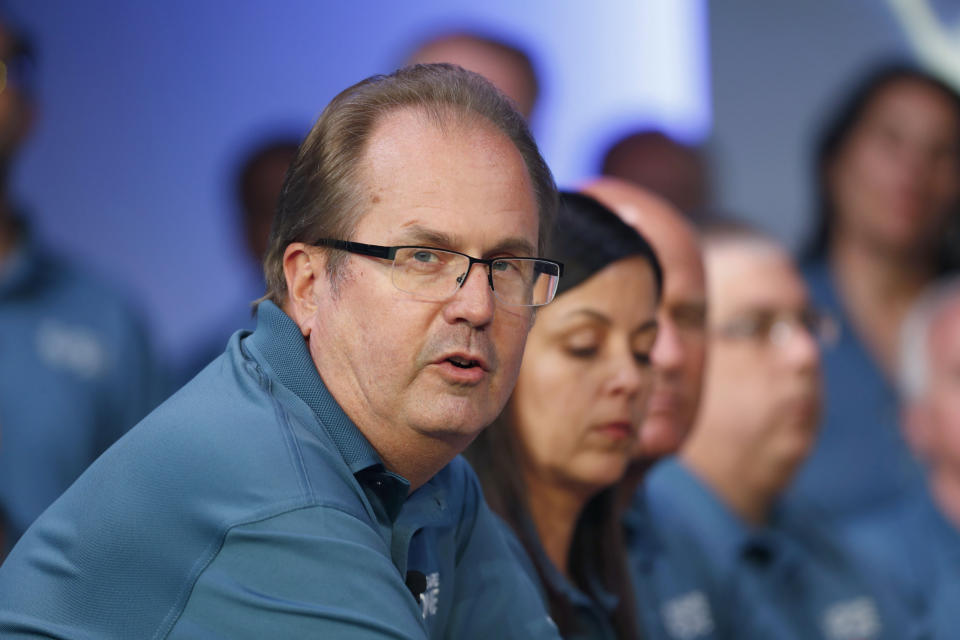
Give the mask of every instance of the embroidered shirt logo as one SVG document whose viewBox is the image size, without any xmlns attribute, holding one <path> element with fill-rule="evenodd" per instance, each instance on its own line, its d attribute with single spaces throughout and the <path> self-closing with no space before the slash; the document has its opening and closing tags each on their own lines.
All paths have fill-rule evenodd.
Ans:
<svg viewBox="0 0 960 640">
<path fill-rule="evenodd" d="M 425 620 L 429 616 L 436 615 L 439 601 L 440 589 L 440 585 L 439 572 L 434 572 L 426 575 L 426 587 L 424 591 L 420 596 L 422 612 L 422 616 Z"/>
<path fill-rule="evenodd" d="M 107 355 L 104 347 L 97 335 L 87 328 L 67 325 L 49 318 L 40 324 L 36 334 L 37 348 L 41 358 L 51 366 L 69 370 L 82 377 L 90 379 L 99 376 L 106 369 Z"/>
<path fill-rule="evenodd" d="M 704 594 L 700 591 L 693 591 L 667 601 L 662 608 L 662 613 L 664 624 L 668 633 L 677 640 L 690 640 L 710 634 L 714 631 L 714 623 L 711 612 L 709 602 Z"/>
<path fill-rule="evenodd" d="M 851 600 L 835 604 L 828 608 L 824 614 L 822 622 L 826 637 L 832 640 L 868 640 L 879 636 L 881 629 L 880 619 L 875 604 L 870 597 L 861 597 Z"/>
</svg>

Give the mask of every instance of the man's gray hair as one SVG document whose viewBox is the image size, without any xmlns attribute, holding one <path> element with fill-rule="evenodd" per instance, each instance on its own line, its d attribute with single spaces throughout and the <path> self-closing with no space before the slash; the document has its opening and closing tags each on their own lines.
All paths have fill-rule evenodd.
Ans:
<svg viewBox="0 0 960 640">
<path fill-rule="evenodd" d="M 901 326 L 898 371 L 898 382 L 901 395 L 906 401 L 915 399 L 926 393 L 930 380 L 930 350 L 929 337 L 934 324 L 940 315 L 949 305 L 960 301 L 960 277 L 953 277 L 935 282 L 926 288 L 911 308 Z"/>
<path fill-rule="evenodd" d="M 539 248 L 542 253 L 557 206 L 557 191 L 552 175 L 541 155 L 523 117 L 506 97 L 480 75 L 450 64 L 425 64 L 401 69 L 389 75 L 373 76 L 341 92 L 326 107 L 302 144 L 286 175 L 264 260 L 264 268 L 267 290 L 265 298 L 282 305 L 288 295 L 282 260 L 287 246 L 294 242 L 315 243 L 320 237 L 348 240 L 366 209 L 364 196 L 367 188 L 361 169 L 371 135 L 383 117 L 398 110 L 414 109 L 439 126 L 454 123 L 470 125 L 478 120 L 488 122 L 512 142 L 522 158 L 530 178 L 539 211 Z M 328 249 L 327 271 L 333 283 L 344 256 L 343 252 Z"/>
</svg>

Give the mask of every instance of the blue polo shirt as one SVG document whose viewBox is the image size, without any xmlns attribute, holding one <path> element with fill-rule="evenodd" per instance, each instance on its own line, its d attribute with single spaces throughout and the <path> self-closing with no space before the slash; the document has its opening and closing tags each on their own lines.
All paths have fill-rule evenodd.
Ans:
<svg viewBox="0 0 960 640">
<path fill-rule="evenodd" d="M 659 608 L 662 615 L 674 615 L 677 620 L 662 620 L 669 637 L 684 640 L 715 638 L 799 640 L 866 640 L 907 638 L 908 623 L 891 605 L 886 593 L 876 592 L 863 568 L 821 529 L 820 518 L 809 512 L 798 519 L 797 512 L 776 512 L 768 527 L 752 528 L 733 513 L 715 494 L 677 459 L 668 459 L 655 466 L 646 479 L 650 526 L 655 528 L 668 564 L 676 566 L 689 584 L 701 585 L 697 592 L 709 603 L 671 599 L 668 591 L 659 605 L 647 605 L 646 610 Z M 709 624 L 704 622 L 703 610 L 709 612 Z"/>
<path fill-rule="evenodd" d="M 528 520 L 525 524 L 529 538 L 534 543 L 530 553 L 527 552 L 516 533 L 504 520 L 497 518 L 498 523 L 518 564 L 522 567 L 530 581 L 537 586 L 543 603 L 547 602 L 547 585 L 562 596 L 575 612 L 577 629 L 573 632 L 565 635 L 565 640 L 616 640 L 617 636 L 612 621 L 614 612 L 620 602 L 617 596 L 604 588 L 598 580 L 591 580 L 588 592 L 583 591 L 566 578 L 547 556 L 546 552 L 539 543 L 534 524 Z M 543 577 L 538 573 L 533 558 L 543 570 Z"/>
<path fill-rule="evenodd" d="M 863 518 L 871 512 L 881 512 L 900 500 L 911 501 L 922 493 L 922 473 L 903 438 L 899 426 L 899 407 L 896 391 L 862 342 L 848 316 L 834 284 L 828 265 L 821 260 L 804 265 L 803 271 L 814 305 L 829 312 L 838 322 L 840 333 L 836 344 L 822 350 L 824 408 L 820 430 L 814 450 L 801 467 L 783 499 L 786 509 L 793 505 L 815 505 L 838 523 L 849 518 Z"/>
<path fill-rule="evenodd" d="M 635 608 L 644 640 L 682 640 L 695 638 L 699 640 L 715 640 L 732 637 L 729 632 L 717 628 L 717 621 L 724 621 L 713 613 L 705 579 L 693 555 L 681 553 L 668 553 L 665 540 L 661 538 L 661 527 L 652 522 L 645 486 L 641 485 L 635 493 L 632 501 L 623 518 L 625 542 L 627 546 L 635 600 Z M 671 533 L 663 532 L 668 538 Z"/>
<path fill-rule="evenodd" d="M 892 588 L 897 599 L 907 611 L 917 631 L 915 636 L 937 640 L 949 640 L 957 637 L 958 616 L 957 607 L 960 602 L 960 530 L 945 517 L 928 494 L 923 498 L 890 511 L 883 520 L 873 518 L 865 522 L 856 523 L 849 528 L 850 546 L 867 562 L 876 569 L 884 584 Z"/>
<path fill-rule="evenodd" d="M 261 303 L 255 333 L 235 333 L 224 353 L 100 457 L 28 531 L 0 569 L 0 637 L 44 635 L 105 638 L 423 638 L 556 637 L 534 587 L 513 560 L 469 466 L 458 457 L 411 495 L 407 481 L 385 469 L 377 454 L 325 389 L 298 328 L 277 306 Z"/>
<path fill-rule="evenodd" d="M 0 511 L 7 513 L 8 543 L 13 544 L 28 526 L 111 444 L 164 399 L 164 382 L 148 344 L 142 324 L 124 297 L 103 282 L 42 249 L 27 228 L 23 229 L 14 252 L 0 263 Z"/>
</svg>

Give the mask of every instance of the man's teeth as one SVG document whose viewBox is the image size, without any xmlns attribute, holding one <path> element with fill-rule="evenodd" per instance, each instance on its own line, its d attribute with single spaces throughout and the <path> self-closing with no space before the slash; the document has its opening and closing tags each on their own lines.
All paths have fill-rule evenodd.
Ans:
<svg viewBox="0 0 960 640">
<path fill-rule="evenodd" d="M 457 357 L 452 357 L 447 359 L 456 366 L 463 368 L 468 368 L 474 365 L 474 361 L 461 358 Z"/>
</svg>

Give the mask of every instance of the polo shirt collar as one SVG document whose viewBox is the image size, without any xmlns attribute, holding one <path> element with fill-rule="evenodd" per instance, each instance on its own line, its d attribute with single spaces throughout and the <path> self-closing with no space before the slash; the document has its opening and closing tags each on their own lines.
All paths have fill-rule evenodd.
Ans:
<svg viewBox="0 0 960 640">
<path fill-rule="evenodd" d="M 652 526 L 650 510 L 644 485 L 642 483 L 634 493 L 630 504 L 623 515 L 622 520 L 627 545 L 633 557 L 651 566 L 654 558 L 662 554 L 663 546 L 656 527 Z"/>
<path fill-rule="evenodd" d="M 583 592 L 565 576 L 561 572 L 552 562 L 539 542 L 539 537 L 532 521 L 528 516 L 520 525 L 531 546 L 531 553 L 535 558 L 535 562 L 542 569 L 544 579 L 556 591 L 561 594 L 573 605 L 581 609 L 594 610 L 599 606 L 608 620 L 619 603 L 617 595 L 607 590 L 595 575 L 587 576 L 589 595 Z"/>
<path fill-rule="evenodd" d="M 653 518 L 679 508 L 691 522 L 691 528 L 696 531 L 709 533 L 698 538 L 698 543 L 703 545 L 707 557 L 722 563 L 734 563 L 740 556 L 756 539 L 754 530 L 726 506 L 718 496 L 678 459 L 673 458 L 660 462 L 648 478 L 648 497 L 653 508 Z M 733 570 L 733 565 L 721 567 L 724 570 Z"/>
<path fill-rule="evenodd" d="M 256 329 L 247 339 L 253 344 L 273 371 L 279 382 L 296 395 L 312 410 L 321 427 L 337 449 L 350 470 L 364 487 L 369 487 L 380 496 L 390 521 L 395 519 L 409 492 L 409 484 L 404 478 L 385 469 L 377 453 L 330 394 L 317 370 L 306 342 L 294 321 L 270 300 L 258 304 Z"/>
</svg>

